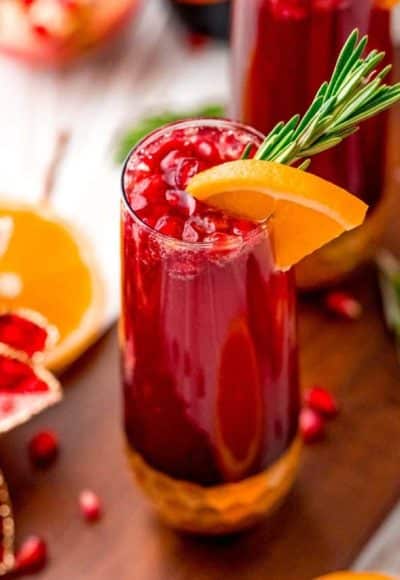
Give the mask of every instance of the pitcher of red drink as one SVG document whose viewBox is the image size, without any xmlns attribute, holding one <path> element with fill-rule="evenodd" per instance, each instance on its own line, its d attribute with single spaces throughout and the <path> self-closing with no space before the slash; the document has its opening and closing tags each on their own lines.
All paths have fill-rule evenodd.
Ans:
<svg viewBox="0 0 400 580">
<path fill-rule="evenodd" d="M 232 45 L 233 100 L 232 116 L 267 133 L 281 120 L 287 120 L 297 113 L 304 113 L 315 91 L 330 75 L 343 42 L 354 28 L 358 28 L 363 34 L 368 33 L 370 38 L 369 46 L 386 52 L 386 62 L 392 62 L 392 44 L 390 36 L 390 13 L 385 2 L 366 0 L 236 0 L 234 7 Z M 301 286 L 308 287 L 330 282 L 351 270 L 372 253 L 384 227 L 391 204 L 388 194 L 383 196 L 386 159 L 386 147 L 389 114 L 365 123 L 358 133 L 336 148 L 321 154 L 313 160 L 310 171 L 334 182 L 364 199 L 371 207 L 370 216 L 365 225 L 303 261 L 297 269 L 298 281 Z"/>
</svg>

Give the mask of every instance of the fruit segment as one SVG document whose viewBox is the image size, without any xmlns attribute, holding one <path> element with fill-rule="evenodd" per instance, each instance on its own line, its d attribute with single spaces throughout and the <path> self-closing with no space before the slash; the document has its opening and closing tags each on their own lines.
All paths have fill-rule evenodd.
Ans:
<svg viewBox="0 0 400 580">
<path fill-rule="evenodd" d="M 270 220 L 276 263 L 279 269 L 287 269 L 308 255 L 343 233 L 362 224 L 366 214 L 367 204 L 337 186 L 318 177 L 295 168 L 272 162 L 250 159 L 223 164 L 198 174 L 192 178 L 187 187 L 187 191 L 197 199 L 237 216 L 261 222 Z"/>
<path fill-rule="evenodd" d="M 0 218 L 7 219 L 12 223 L 11 232 L 3 249 L 0 264 L 0 312 L 14 311 L 13 318 L 0 318 L 0 335 L 6 333 L 9 339 L 8 345 L 26 352 L 27 332 L 30 316 L 26 309 L 34 310 L 35 314 L 32 321 L 43 327 L 42 314 L 59 332 L 59 340 L 56 346 L 45 353 L 45 363 L 54 370 L 66 366 L 80 352 L 87 346 L 99 330 L 103 301 L 103 291 L 96 265 L 87 242 L 76 230 L 49 212 L 33 206 L 2 203 L 0 210 Z M 19 281 L 12 294 L 1 282 L 11 276 Z M 48 326 L 49 342 L 46 346 L 53 346 L 56 332 L 53 327 Z M 36 328 L 36 336 L 35 340 L 39 340 L 40 329 Z M 33 348 L 33 335 L 31 337 L 29 348 Z M 24 320 L 17 316 L 22 307 L 21 315 Z"/>
</svg>

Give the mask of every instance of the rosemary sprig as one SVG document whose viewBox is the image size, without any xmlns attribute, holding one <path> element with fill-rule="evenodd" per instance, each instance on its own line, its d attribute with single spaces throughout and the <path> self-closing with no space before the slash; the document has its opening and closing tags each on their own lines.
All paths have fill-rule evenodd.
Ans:
<svg viewBox="0 0 400 580">
<path fill-rule="evenodd" d="M 358 131 L 360 122 L 365 120 L 392 106 L 395 102 L 400 101 L 400 83 L 389 85 L 382 83 L 391 69 L 391 65 L 386 66 L 379 72 L 375 69 L 383 60 L 385 53 L 373 50 L 363 58 L 362 55 L 368 43 L 368 37 L 364 36 L 359 41 L 359 31 L 356 29 L 351 33 L 338 58 L 331 79 L 321 86 L 309 108 L 303 116 L 296 115 L 287 122 L 279 122 L 267 136 L 255 155 L 256 159 L 273 161 L 289 165 L 299 162 L 298 168 L 306 170 L 310 163 L 310 157 L 337 145 L 344 139 Z"/>
</svg>

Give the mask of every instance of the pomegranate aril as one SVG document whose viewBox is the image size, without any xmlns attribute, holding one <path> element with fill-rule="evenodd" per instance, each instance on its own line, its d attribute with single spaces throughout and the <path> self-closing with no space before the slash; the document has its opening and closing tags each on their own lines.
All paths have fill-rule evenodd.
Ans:
<svg viewBox="0 0 400 580">
<path fill-rule="evenodd" d="M 354 297 L 347 293 L 339 291 L 331 291 L 325 297 L 324 302 L 326 307 L 330 312 L 349 320 L 356 320 L 360 318 L 362 314 L 362 305 Z"/>
<path fill-rule="evenodd" d="M 244 235 L 255 229 L 255 224 L 247 220 L 242 220 L 236 219 L 232 221 L 231 226 L 231 232 L 235 235 Z"/>
<path fill-rule="evenodd" d="M 338 414 L 339 409 L 338 405 L 335 399 L 331 393 L 327 390 L 322 387 L 318 386 L 314 386 L 306 390 L 304 394 L 304 402 L 306 406 L 312 409 L 317 412 L 322 414 L 327 417 L 333 417 Z"/>
<path fill-rule="evenodd" d="M 325 422 L 322 416 L 312 409 L 308 408 L 303 408 L 300 413 L 299 425 L 300 429 L 300 433 L 302 438 L 305 443 L 312 443 L 322 439 L 325 433 Z"/>
<path fill-rule="evenodd" d="M 197 242 L 199 239 L 199 235 L 189 222 L 186 222 L 183 231 L 182 237 L 183 241 L 193 243 Z"/>
<path fill-rule="evenodd" d="M 137 212 L 146 208 L 147 204 L 148 205 L 146 197 L 140 194 L 135 194 L 132 199 L 130 203 L 132 209 Z"/>
<path fill-rule="evenodd" d="M 216 146 L 213 142 L 205 140 L 198 140 L 195 144 L 195 155 L 196 155 L 205 161 L 212 163 L 218 164 L 220 160 L 219 152 Z"/>
<path fill-rule="evenodd" d="M 204 216 L 196 215 L 191 218 L 190 223 L 193 228 L 199 233 L 203 235 L 208 235 L 212 234 L 216 231 L 216 227 L 214 222 L 208 215 Z"/>
<path fill-rule="evenodd" d="M 37 37 L 44 39 L 48 39 L 52 36 L 51 35 L 49 31 L 45 26 L 38 24 L 33 24 L 32 26 L 32 30 Z"/>
<path fill-rule="evenodd" d="M 217 245 L 225 246 L 230 247 L 228 246 L 236 245 L 238 238 L 239 237 L 235 236 L 221 232 L 217 232 L 205 238 L 204 239 L 205 242 L 212 242 L 216 244 Z"/>
<path fill-rule="evenodd" d="M 38 572 L 45 566 L 47 559 L 47 547 L 44 540 L 38 536 L 32 535 L 25 540 L 16 555 L 15 566 L 15 570 L 19 573 L 25 573 Z"/>
<path fill-rule="evenodd" d="M 181 212 L 186 216 L 192 216 L 196 209 L 196 201 L 194 198 L 184 191 L 178 190 L 167 190 L 165 194 L 166 201 L 174 208 Z"/>
<path fill-rule="evenodd" d="M 31 461 L 35 466 L 43 468 L 47 467 L 53 463 L 59 454 L 59 440 L 57 434 L 53 431 L 42 431 L 33 436 L 29 443 L 28 448 L 29 454 Z"/>
<path fill-rule="evenodd" d="M 182 157 L 182 152 L 178 150 L 172 150 L 162 159 L 160 163 L 160 167 L 163 172 L 166 172 L 175 168 L 179 160 L 181 160 L 183 156 Z"/>
<path fill-rule="evenodd" d="M 181 237 L 183 229 L 183 222 L 178 218 L 166 215 L 159 218 L 155 226 L 156 230 L 165 235 L 177 238 Z"/>
<path fill-rule="evenodd" d="M 224 134 L 221 138 L 219 145 L 220 151 L 220 156 L 222 159 L 227 161 L 240 159 L 241 156 L 247 144 L 239 141 L 233 132 L 229 132 Z"/>
<path fill-rule="evenodd" d="M 179 161 L 174 172 L 173 183 L 168 181 L 169 184 L 179 189 L 184 190 L 188 183 L 191 178 L 205 168 L 200 161 L 194 158 L 184 158 Z"/>
<path fill-rule="evenodd" d="M 101 503 L 99 498 L 93 491 L 89 490 L 83 490 L 79 496 L 79 504 L 81 513 L 86 520 L 92 522 L 96 521 L 101 518 L 102 512 L 102 508 Z"/>
<path fill-rule="evenodd" d="M 0 342 L 4 343 L 9 346 L 17 350 L 22 351 L 30 357 L 36 353 L 45 350 L 48 333 L 45 328 L 26 318 L 17 314 L 11 313 L 0 315 Z"/>
</svg>

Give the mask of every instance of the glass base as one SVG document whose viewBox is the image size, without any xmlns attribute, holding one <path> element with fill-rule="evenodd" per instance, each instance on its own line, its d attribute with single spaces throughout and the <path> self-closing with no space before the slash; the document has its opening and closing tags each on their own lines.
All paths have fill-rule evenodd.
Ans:
<svg viewBox="0 0 400 580">
<path fill-rule="evenodd" d="M 236 483 L 230 483 L 209 487 L 174 479 L 150 467 L 139 454 L 128 447 L 128 457 L 138 483 L 164 522 L 168 525 L 178 530 L 197 534 L 216 535 L 235 532 L 248 528 L 275 510 L 290 490 L 297 475 L 302 446 L 298 437 L 285 454 L 265 471 Z"/>
</svg>

